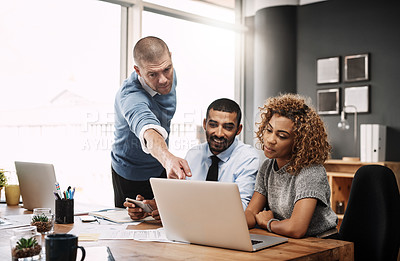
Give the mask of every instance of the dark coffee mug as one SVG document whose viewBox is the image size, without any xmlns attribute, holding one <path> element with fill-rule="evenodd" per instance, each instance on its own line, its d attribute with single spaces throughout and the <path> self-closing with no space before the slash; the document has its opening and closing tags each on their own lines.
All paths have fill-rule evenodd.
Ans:
<svg viewBox="0 0 400 261">
<path fill-rule="evenodd" d="M 78 246 L 78 237 L 72 234 L 51 234 L 46 236 L 45 240 L 46 244 L 46 250 L 45 248 L 46 256 L 46 261 L 76 261 L 77 253 L 77 248 L 81 249 L 82 255 L 81 261 L 85 259 L 86 254 L 85 250 L 82 246 Z"/>
</svg>

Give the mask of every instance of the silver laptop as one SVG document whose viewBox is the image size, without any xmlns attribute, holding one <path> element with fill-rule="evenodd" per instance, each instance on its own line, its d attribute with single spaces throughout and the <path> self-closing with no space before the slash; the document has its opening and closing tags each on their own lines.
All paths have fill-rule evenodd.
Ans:
<svg viewBox="0 0 400 261">
<path fill-rule="evenodd" d="M 16 161 L 15 165 L 19 183 L 21 195 L 22 197 L 23 207 L 29 210 L 33 210 L 33 208 L 41 208 L 43 207 L 52 208 L 53 213 L 55 208 L 55 198 L 53 192 L 55 189 L 55 184 L 56 180 L 54 168 L 52 164 L 38 163 L 26 162 L 22 162 Z"/>
<path fill-rule="evenodd" d="M 246 251 L 255 251 L 282 243 L 287 242 L 287 238 L 254 234 L 250 234 L 247 225 L 243 209 L 237 184 L 233 183 L 226 183 L 207 181 L 198 181 L 152 178 L 150 180 L 161 218 L 168 240 L 239 250 Z"/>
</svg>

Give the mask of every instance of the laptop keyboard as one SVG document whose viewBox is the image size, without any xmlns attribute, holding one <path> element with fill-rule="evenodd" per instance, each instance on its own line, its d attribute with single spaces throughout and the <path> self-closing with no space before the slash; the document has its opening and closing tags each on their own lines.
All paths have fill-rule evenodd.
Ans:
<svg viewBox="0 0 400 261">
<path fill-rule="evenodd" d="M 260 243 L 264 242 L 263 241 L 255 240 L 251 240 L 253 246 L 254 245 Z"/>
</svg>

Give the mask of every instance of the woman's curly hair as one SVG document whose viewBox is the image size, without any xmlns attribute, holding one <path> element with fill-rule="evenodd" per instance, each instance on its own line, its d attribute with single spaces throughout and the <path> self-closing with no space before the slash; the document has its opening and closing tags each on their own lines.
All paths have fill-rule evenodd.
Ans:
<svg viewBox="0 0 400 261">
<path fill-rule="evenodd" d="M 293 127 L 294 141 L 291 158 L 287 170 L 289 173 L 298 174 L 302 168 L 315 164 L 323 164 L 328 157 L 331 149 L 331 146 L 328 141 L 325 127 L 323 122 L 319 116 L 313 108 L 306 104 L 306 98 L 297 94 L 282 94 L 276 97 L 272 97 L 267 100 L 263 107 L 259 108 L 261 112 L 261 122 L 257 123 L 258 129 L 256 132 L 256 136 L 258 139 L 257 145 L 261 145 L 263 148 L 263 135 L 267 125 L 274 114 L 276 114 L 290 119 L 294 123 Z"/>
</svg>

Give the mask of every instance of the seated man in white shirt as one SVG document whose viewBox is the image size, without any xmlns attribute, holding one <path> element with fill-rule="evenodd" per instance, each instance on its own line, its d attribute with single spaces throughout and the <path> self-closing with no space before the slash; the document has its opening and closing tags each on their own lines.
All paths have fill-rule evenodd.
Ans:
<svg viewBox="0 0 400 261">
<path fill-rule="evenodd" d="M 206 117 L 203 122 L 203 127 L 206 133 L 207 142 L 201 144 L 193 147 L 187 152 L 186 159 L 192 172 L 192 177 L 186 178 L 193 180 L 215 180 L 219 182 L 234 182 L 238 185 L 243 207 L 245 210 L 253 194 L 256 176 L 260 163 L 258 153 L 254 147 L 245 144 L 236 137 L 242 130 L 240 106 L 237 103 L 229 99 L 224 98 L 216 100 L 209 105 Z M 128 210 L 130 217 L 134 220 L 140 219 L 150 214 L 146 213 L 140 208 L 136 207 L 133 203 L 125 202 L 124 205 Z M 207 174 L 212 163 L 211 156 L 218 156 L 218 173 L 216 177 L 212 178 Z M 145 200 L 142 196 L 138 195 L 136 200 L 144 200 L 143 203 L 150 204 L 154 210 L 151 214 L 155 219 L 159 219 L 157 208 L 156 204 L 154 200 Z"/>
</svg>

